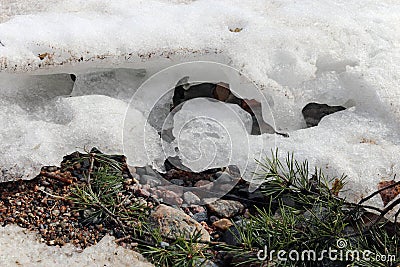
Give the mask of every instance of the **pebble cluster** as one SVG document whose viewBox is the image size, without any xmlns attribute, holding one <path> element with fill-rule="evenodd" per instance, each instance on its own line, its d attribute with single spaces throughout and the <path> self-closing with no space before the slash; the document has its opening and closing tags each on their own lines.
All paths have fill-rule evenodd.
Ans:
<svg viewBox="0 0 400 267">
<path fill-rule="evenodd" d="M 27 181 L 21 181 L 2 183 L 0 189 L 0 223 L 3 227 L 8 224 L 16 224 L 22 227 L 37 231 L 41 237 L 41 241 L 49 245 L 63 245 L 66 243 L 71 243 L 79 247 L 84 248 L 90 245 L 96 244 L 108 231 L 101 225 L 91 225 L 85 226 L 80 223 L 80 213 L 75 211 L 71 202 L 65 198 L 70 193 L 70 187 L 63 182 L 42 176 L 35 177 L 35 179 Z"/>
<path fill-rule="evenodd" d="M 116 155 L 113 159 L 121 163 L 123 167 L 124 187 L 123 196 L 134 196 L 133 200 L 142 202 L 151 209 L 148 219 L 152 226 L 159 228 L 164 236 L 170 235 L 172 231 L 180 232 L 185 231 L 189 233 L 194 229 L 201 230 L 203 241 L 215 241 L 235 245 L 237 241 L 229 229 L 240 223 L 242 216 L 247 216 L 250 212 L 249 207 L 255 204 L 264 205 L 265 201 L 259 192 L 249 193 L 247 189 L 248 185 L 241 178 L 236 166 L 229 166 L 225 168 L 209 170 L 201 173 L 194 173 L 170 167 L 166 173 L 159 173 L 148 166 L 134 168 L 126 166 L 125 157 Z M 91 224 L 84 224 L 85 212 L 77 210 L 73 202 L 68 199 L 75 185 L 86 182 L 85 175 L 90 167 L 90 163 L 87 159 L 75 161 L 82 158 L 83 154 L 76 152 L 65 157 L 60 167 L 44 167 L 39 176 L 32 180 L 26 181 L 22 180 L 4 183 L 0 187 L 0 223 L 3 227 L 8 224 L 16 224 L 22 227 L 37 231 L 41 237 L 41 241 L 49 245 L 63 245 L 69 242 L 82 249 L 99 242 L 107 233 L 116 237 L 119 244 L 128 248 L 135 248 L 135 242 L 121 232 L 120 227 L 111 221 Z M 204 202 L 204 194 L 216 188 L 228 191 L 224 199 L 220 199 Z M 197 191 L 192 188 L 202 189 Z M 97 151 L 91 152 L 102 153 Z"/>
<path fill-rule="evenodd" d="M 234 166 L 229 166 L 225 168 L 216 169 L 212 169 L 199 173 L 192 172 L 170 167 L 166 173 L 159 173 L 148 166 L 137 168 L 130 168 L 130 173 L 139 183 L 132 185 L 131 188 L 136 194 L 145 197 L 151 197 L 160 203 L 165 203 L 175 208 L 175 218 L 170 219 L 172 225 L 179 225 L 183 228 L 187 228 L 182 219 L 181 210 L 192 219 L 198 223 L 209 233 L 211 241 L 224 242 L 235 245 L 236 241 L 231 232 L 227 230 L 235 224 L 240 224 L 242 216 L 247 217 L 255 206 L 261 206 L 265 205 L 265 198 L 258 190 L 251 193 L 248 190 L 248 185 L 245 181 L 241 179 L 238 169 Z M 223 199 L 213 199 L 208 197 L 207 193 L 220 189 L 225 190 Z M 157 217 L 171 217 L 170 213 L 164 207 L 165 214 L 160 216 L 160 211 L 157 212 Z M 168 230 L 165 230 L 165 234 L 168 234 Z M 196 188 L 200 188 L 197 192 Z"/>
</svg>

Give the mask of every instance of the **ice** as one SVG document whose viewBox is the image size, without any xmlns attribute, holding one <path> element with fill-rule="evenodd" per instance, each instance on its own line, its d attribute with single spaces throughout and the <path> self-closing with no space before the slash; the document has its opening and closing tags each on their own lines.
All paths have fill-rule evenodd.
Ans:
<svg viewBox="0 0 400 267">
<path fill-rule="evenodd" d="M 204 98 L 197 98 L 185 102 L 180 110 L 174 116 L 173 134 L 175 138 L 175 144 L 179 151 L 177 154 L 181 159 L 183 164 L 192 170 L 198 172 L 213 168 L 237 164 L 243 156 L 247 154 L 249 147 L 248 141 L 245 137 L 251 132 L 252 120 L 251 116 L 237 105 L 233 104 L 227 104 Z M 241 163 L 242 168 L 246 167 Z"/>
<path fill-rule="evenodd" d="M 129 100 L 146 78 L 146 69 L 111 69 L 109 70 L 101 70 L 101 71 L 85 73 L 78 75 L 71 94 L 72 96 L 93 95 L 97 94 L 104 95 L 123 100 Z"/>
<path fill-rule="evenodd" d="M 58 164 L 64 154 L 86 147 L 95 146 L 107 153 L 127 153 L 129 164 L 140 165 L 150 164 L 160 170 L 166 156 L 181 154 L 185 164 L 196 170 L 236 162 L 245 178 L 257 184 L 251 171 L 257 171 L 255 159 L 261 159 L 278 146 L 281 156 L 293 151 L 299 159 L 308 159 L 312 166 L 319 166 L 332 175 L 349 174 L 346 198 L 356 201 L 375 190 L 379 181 L 392 179 L 400 167 L 395 158 L 399 153 L 398 130 L 400 115 L 400 3 L 391 0 L 367 1 L 321 0 L 317 1 L 211 0 L 186 1 L 174 0 L 123 1 L 89 0 L 17 1 L 3 0 L 0 7 L 0 143 L 2 179 L 33 178 L 42 165 Z M 243 113 L 235 107 L 224 113 L 210 103 L 194 106 L 186 102 L 174 121 L 173 133 L 178 135 L 180 126 L 181 147 L 178 152 L 160 140 L 159 132 L 168 116 L 171 93 L 177 82 L 187 75 L 191 81 L 227 82 L 238 96 L 262 102 L 262 118 L 276 130 L 289 133 L 290 138 L 274 135 L 250 136 L 226 116 Z M 300 111 L 310 102 L 346 107 L 346 110 L 324 117 L 318 126 L 308 129 Z M 207 116 L 216 115 L 218 120 L 227 121 L 226 132 L 219 124 L 209 126 L 201 120 L 198 134 L 208 137 L 198 141 L 195 125 L 180 122 L 203 112 Z M 165 69 L 178 64 L 195 60 L 222 63 L 234 69 L 205 66 L 201 69 L 181 64 L 179 71 L 163 75 Z M 374 206 L 383 207 L 378 196 L 370 201 Z M 232 145 L 232 153 L 224 156 L 227 146 Z M 74 83 L 70 78 L 71 72 L 77 76 Z M 235 146 L 244 145 L 242 150 Z"/>
<path fill-rule="evenodd" d="M 0 108 L 0 120 L 2 124 L 1 136 L 2 140 L 1 151 L 7 155 L 1 158 L 0 164 L 3 173 L 2 180 L 16 179 L 17 177 L 32 178 L 38 174 L 42 165 L 58 165 L 63 156 L 77 150 L 89 149 L 95 146 L 104 153 L 123 154 L 123 132 L 126 112 L 128 106 L 126 102 L 105 96 L 92 95 L 88 96 L 62 98 L 60 105 L 65 106 L 70 113 L 64 115 L 72 118 L 68 124 L 62 125 L 41 120 L 33 120 L 29 113 L 17 105 L 3 102 Z M 129 162 L 133 165 L 145 165 L 148 161 L 147 153 L 144 146 L 145 141 L 139 138 L 144 138 L 143 131 L 145 119 L 140 111 L 130 109 L 129 118 L 137 124 L 137 131 L 133 132 L 131 136 L 135 141 L 133 148 L 135 157 L 130 157 Z M 152 128 L 148 130 L 147 138 L 151 138 Z"/>
<path fill-rule="evenodd" d="M 66 124 L 70 121 L 71 117 L 69 114 L 71 113 L 66 106 L 62 105 L 59 97 L 70 95 L 73 88 L 73 82 L 68 74 L 60 73 L 62 74 L 46 75 L 34 75 L 30 76 L 24 75 L 10 76 L 6 74 L 0 74 L 0 98 L 5 101 L 10 102 L 17 105 L 28 113 L 32 119 L 41 120 L 61 124 Z"/>
</svg>

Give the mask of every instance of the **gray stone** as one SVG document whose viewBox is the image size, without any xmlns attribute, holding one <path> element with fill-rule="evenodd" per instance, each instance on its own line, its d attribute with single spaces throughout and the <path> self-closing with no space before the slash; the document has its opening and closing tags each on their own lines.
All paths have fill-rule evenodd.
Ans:
<svg viewBox="0 0 400 267">
<path fill-rule="evenodd" d="M 192 218 L 198 222 L 207 221 L 208 219 L 208 215 L 207 211 L 202 211 L 204 212 L 199 212 L 194 214 L 192 217 Z"/>
<path fill-rule="evenodd" d="M 216 174 L 218 178 L 217 179 L 216 181 L 219 183 L 231 183 L 233 181 L 232 177 L 228 174 L 224 172 L 219 172 Z"/>
<path fill-rule="evenodd" d="M 203 226 L 179 209 L 176 209 L 162 204 L 157 206 L 153 212 L 151 212 L 149 219 L 150 225 L 160 229 L 162 234 L 170 238 L 177 238 L 175 237 L 183 234 L 185 238 L 189 238 L 191 234 L 198 230 L 201 234 L 201 240 L 206 242 L 210 241 L 210 236 L 208 232 L 203 228 Z"/>
<path fill-rule="evenodd" d="M 160 241 L 160 246 L 163 248 L 169 247 L 171 245 L 169 243 L 162 241 L 161 243 Z"/>
<path fill-rule="evenodd" d="M 207 259 L 197 259 L 194 264 L 195 267 L 220 267 L 212 261 Z"/>
<path fill-rule="evenodd" d="M 211 190 L 212 186 L 213 188 L 213 183 L 209 181 L 205 180 L 200 180 L 196 182 L 194 186 L 196 187 L 200 187 L 205 190 Z"/>
<path fill-rule="evenodd" d="M 217 201 L 207 204 L 207 208 L 213 213 L 223 218 L 229 218 L 233 217 L 238 214 L 242 213 L 244 210 L 244 205 L 237 201 L 229 200 L 217 200 Z"/>
<path fill-rule="evenodd" d="M 242 242 L 241 236 L 239 230 L 235 227 L 237 226 L 231 226 L 228 230 L 223 233 L 222 239 L 225 243 L 229 245 L 236 246 L 240 245 Z"/>
<path fill-rule="evenodd" d="M 143 167 L 136 167 L 135 170 L 136 174 L 140 175 L 141 176 L 146 174 L 146 169 Z"/>
<path fill-rule="evenodd" d="M 200 202 L 200 198 L 195 194 L 189 191 L 190 192 L 186 192 L 183 194 L 183 198 L 186 204 L 190 205 L 195 204 L 199 204 Z"/>
<path fill-rule="evenodd" d="M 164 202 L 170 204 L 170 205 L 174 205 L 181 206 L 183 202 L 182 198 L 177 194 L 175 192 L 167 190 L 162 190 L 162 194 L 161 196 Z"/>
<path fill-rule="evenodd" d="M 163 191 L 171 191 L 178 195 L 180 197 L 182 197 L 184 192 L 184 188 L 181 186 L 176 185 L 172 184 L 173 185 L 168 185 L 160 186 L 157 188 Z"/>
<path fill-rule="evenodd" d="M 171 179 L 170 182 L 174 184 L 179 186 L 183 186 L 184 185 L 184 181 L 180 179 Z"/>
<path fill-rule="evenodd" d="M 152 186 L 150 187 L 155 187 L 161 185 L 162 183 L 163 182 L 159 179 L 153 176 L 147 175 L 142 175 L 140 178 L 140 183 L 142 184 L 146 184 Z"/>
<path fill-rule="evenodd" d="M 155 177 L 159 177 L 160 175 L 154 170 L 149 166 L 146 166 L 145 168 L 147 176 L 148 175 L 150 175 Z"/>
</svg>

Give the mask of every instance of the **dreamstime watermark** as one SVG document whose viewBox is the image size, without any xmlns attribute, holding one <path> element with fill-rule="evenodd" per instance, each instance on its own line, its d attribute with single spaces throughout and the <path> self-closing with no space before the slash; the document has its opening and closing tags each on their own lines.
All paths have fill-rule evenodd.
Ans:
<svg viewBox="0 0 400 267">
<path fill-rule="evenodd" d="M 299 251 L 297 250 L 292 250 L 288 251 L 284 250 L 269 250 L 266 245 L 263 250 L 259 250 L 257 254 L 257 258 L 261 261 L 275 260 L 282 261 L 321 261 L 325 260 L 336 261 L 353 262 L 366 261 L 389 262 L 396 262 L 396 256 L 389 254 L 377 254 L 369 250 L 355 250 L 346 248 L 348 245 L 347 240 L 341 238 L 337 240 L 336 245 L 337 248 L 330 247 L 326 249 L 320 251 L 312 250 L 313 249 Z"/>
</svg>

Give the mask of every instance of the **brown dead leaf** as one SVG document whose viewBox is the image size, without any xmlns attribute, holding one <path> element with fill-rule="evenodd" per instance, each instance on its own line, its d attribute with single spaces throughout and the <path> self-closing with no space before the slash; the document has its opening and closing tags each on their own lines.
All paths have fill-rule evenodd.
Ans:
<svg viewBox="0 0 400 267">
<path fill-rule="evenodd" d="M 229 32 L 233 32 L 237 33 L 242 31 L 244 29 L 242 28 L 237 28 L 231 29 L 232 28 L 228 29 L 231 31 Z"/>
<path fill-rule="evenodd" d="M 370 144 L 377 145 L 376 141 L 375 141 L 371 139 L 366 138 L 362 138 L 360 142 L 361 143 L 366 143 Z"/>
<path fill-rule="evenodd" d="M 382 191 L 380 194 L 382 200 L 385 206 L 400 194 L 400 184 Z M 383 181 L 379 182 L 378 186 L 378 190 L 380 190 L 396 183 L 394 180 L 390 180 L 392 181 Z"/>
<path fill-rule="evenodd" d="M 44 58 L 48 57 L 49 54 L 46 52 L 46 53 L 40 54 L 37 56 L 41 59 L 40 60 L 46 59 Z"/>
<path fill-rule="evenodd" d="M 339 193 L 342 188 L 343 190 L 344 185 L 343 183 L 340 179 L 336 178 L 333 183 L 332 186 L 331 191 L 333 195 L 338 196 Z"/>
</svg>

